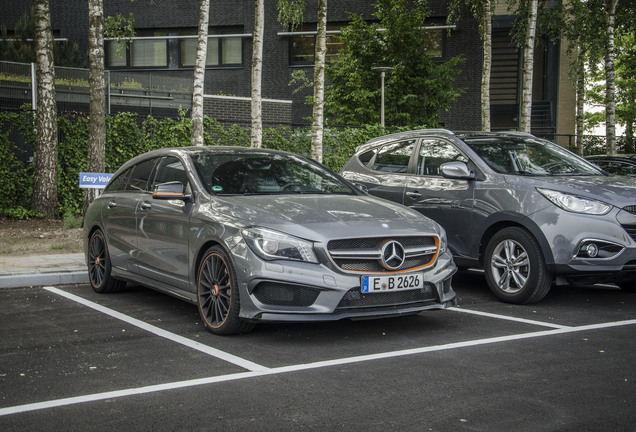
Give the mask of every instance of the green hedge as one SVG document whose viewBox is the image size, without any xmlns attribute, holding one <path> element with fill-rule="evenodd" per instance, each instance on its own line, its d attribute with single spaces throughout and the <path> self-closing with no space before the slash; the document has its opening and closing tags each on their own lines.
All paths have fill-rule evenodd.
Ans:
<svg viewBox="0 0 636 432">
<path fill-rule="evenodd" d="M 120 113 L 106 118 L 106 151 L 105 172 L 114 172 L 126 161 L 139 154 L 155 149 L 190 145 L 191 120 L 182 111 L 177 119 L 158 119 L 150 117 L 143 118 L 131 113 Z M 19 113 L 0 113 L 0 139 L 0 215 L 23 218 L 36 216 L 29 211 L 33 186 L 33 164 L 23 161 L 16 146 L 9 138 L 17 133 L 22 135 L 25 142 L 31 149 L 35 148 L 34 119 L 31 111 L 26 109 Z M 88 120 L 84 115 L 73 114 L 58 117 L 59 141 L 58 164 L 58 198 L 60 215 L 81 215 L 83 208 L 83 191 L 78 187 L 79 172 L 86 171 L 87 164 Z M 356 147 L 370 139 L 385 134 L 385 129 L 379 126 L 371 126 L 363 128 L 326 129 L 323 141 L 323 164 L 337 172 L 352 155 Z M 263 130 L 263 147 L 294 152 L 308 156 L 310 152 L 311 140 L 311 128 L 293 129 L 286 125 Z M 250 146 L 250 128 L 236 125 L 224 126 L 217 121 L 206 117 L 204 121 L 204 145 Z"/>
</svg>

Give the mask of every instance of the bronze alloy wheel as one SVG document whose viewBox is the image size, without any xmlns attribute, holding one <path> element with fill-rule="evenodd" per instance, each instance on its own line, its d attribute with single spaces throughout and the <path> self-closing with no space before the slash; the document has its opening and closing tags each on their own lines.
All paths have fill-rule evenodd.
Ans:
<svg viewBox="0 0 636 432">
<path fill-rule="evenodd" d="M 110 293 L 118 291 L 125 286 L 125 282 L 111 278 L 111 265 L 107 245 L 101 230 L 96 230 L 91 236 L 88 248 L 88 271 L 90 284 L 94 290 L 99 293 Z"/>
<path fill-rule="evenodd" d="M 222 335 L 242 333 L 252 328 L 251 324 L 239 319 L 239 296 L 237 288 L 237 283 L 232 264 L 224 250 L 218 246 L 213 246 L 206 252 L 199 267 L 197 282 L 198 309 L 207 329 L 213 333 Z"/>
</svg>

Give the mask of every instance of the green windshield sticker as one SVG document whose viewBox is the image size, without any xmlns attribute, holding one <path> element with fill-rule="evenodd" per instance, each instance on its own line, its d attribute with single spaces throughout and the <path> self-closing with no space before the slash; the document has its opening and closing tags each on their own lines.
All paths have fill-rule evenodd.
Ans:
<svg viewBox="0 0 636 432">
<path fill-rule="evenodd" d="M 218 185 L 216 185 L 212 187 L 212 190 L 215 192 L 219 192 L 223 191 L 223 187 Z"/>
</svg>

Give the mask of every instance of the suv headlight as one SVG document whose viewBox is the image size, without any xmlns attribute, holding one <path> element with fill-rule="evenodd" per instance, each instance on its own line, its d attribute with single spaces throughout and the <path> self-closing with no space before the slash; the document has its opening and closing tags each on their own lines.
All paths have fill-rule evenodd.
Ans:
<svg viewBox="0 0 636 432">
<path fill-rule="evenodd" d="M 313 247 L 313 243 L 305 240 L 276 231 L 257 227 L 250 227 L 242 229 L 242 236 L 252 251 L 264 260 L 273 260 L 280 259 L 318 263 Z"/>
<path fill-rule="evenodd" d="M 537 190 L 554 204 L 567 211 L 577 213 L 595 215 L 602 215 L 606 214 L 611 210 L 612 206 L 603 202 L 570 194 L 542 188 L 537 188 Z"/>
</svg>

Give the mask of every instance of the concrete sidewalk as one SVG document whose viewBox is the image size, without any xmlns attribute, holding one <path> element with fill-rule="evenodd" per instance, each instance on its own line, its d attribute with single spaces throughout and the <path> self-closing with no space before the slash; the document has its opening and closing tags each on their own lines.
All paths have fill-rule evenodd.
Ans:
<svg viewBox="0 0 636 432">
<path fill-rule="evenodd" d="M 79 283 L 88 283 L 87 267 L 83 253 L 75 253 L 67 254 L 61 253 L 46 255 L 7 255 L 0 256 L 0 288 L 26 287 L 33 286 Z"/>
</svg>

